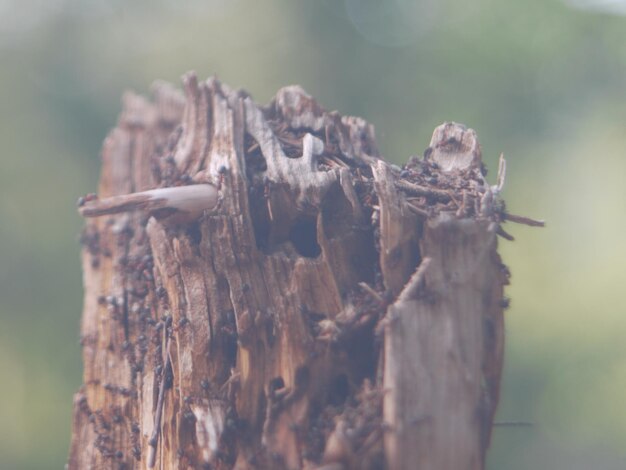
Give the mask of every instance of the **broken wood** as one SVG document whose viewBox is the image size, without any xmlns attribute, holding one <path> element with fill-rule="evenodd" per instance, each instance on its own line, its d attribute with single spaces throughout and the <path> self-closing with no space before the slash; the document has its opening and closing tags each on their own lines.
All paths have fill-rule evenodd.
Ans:
<svg viewBox="0 0 626 470">
<path fill-rule="evenodd" d="M 497 402 L 503 354 L 503 289 L 508 275 L 497 254 L 497 234 L 505 220 L 526 223 L 532 220 L 507 214 L 498 198 L 505 172 L 493 188 L 484 181 L 479 145 L 474 131 L 450 122 L 437 129 L 423 160 L 412 159 L 402 170 L 383 161 L 377 149 L 372 126 L 362 119 L 325 111 L 297 85 L 281 89 L 267 108 L 257 105 L 245 92 L 233 90 L 213 78 L 201 83 L 192 73 L 184 76 L 184 94 L 164 82 L 156 85 L 152 101 L 127 93 L 118 125 L 104 141 L 99 195 L 81 199 L 79 211 L 88 218 L 82 237 L 85 297 L 81 329 L 85 382 L 75 396 L 69 468 L 403 469 L 483 469 Z"/>
</svg>

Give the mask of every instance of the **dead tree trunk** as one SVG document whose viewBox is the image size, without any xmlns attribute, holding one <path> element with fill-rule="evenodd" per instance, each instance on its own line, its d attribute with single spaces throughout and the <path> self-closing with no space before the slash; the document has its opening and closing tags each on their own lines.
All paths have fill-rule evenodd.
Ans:
<svg viewBox="0 0 626 470">
<path fill-rule="evenodd" d="M 483 469 L 498 393 L 503 351 L 503 288 L 508 275 L 496 251 L 496 236 L 506 215 L 495 197 L 498 189 L 484 183 L 476 134 L 457 124 L 438 127 L 423 160 L 412 159 L 403 170 L 380 159 L 372 127 L 362 119 L 325 111 L 299 87 L 282 88 L 267 108 L 258 106 L 242 91 L 234 91 L 214 79 L 201 83 L 191 74 L 184 77 L 184 95 L 165 83 L 156 85 L 152 102 L 128 93 L 118 125 L 104 141 L 99 197 L 89 196 L 80 201 L 82 215 L 91 216 L 82 234 L 85 298 L 81 332 L 85 382 L 74 398 L 73 432 L 69 458 L 69 469 L 107 468 L 368 469 Z"/>
</svg>

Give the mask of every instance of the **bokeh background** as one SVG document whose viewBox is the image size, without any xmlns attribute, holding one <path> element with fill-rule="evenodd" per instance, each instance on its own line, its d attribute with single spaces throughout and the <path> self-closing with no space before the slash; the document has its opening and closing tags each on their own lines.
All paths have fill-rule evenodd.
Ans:
<svg viewBox="0 0 626 470">
<path fill-rule="evenodd" d="M 193 68 L 201 78 L 215 74 L 232 86 L 245 88 L 265 104 L 282 85 L 300 83 L 326 107 L 366 118 L 376 126 L 379 145 L 388 159 L 401 164 L 427 146 L 433 127 L 448 119 L 465 123 L 477 130 L 493 182 L 499 152 L 506 154 L 509 168 L 505 197 L 511 212 L 548 220 L 548 228 L 506 227 L 518 240 L 501 243 L 501 251 L 513 274 L 507 320 L 507 352 L 499 421 L 532 421 L 532 427 L 497 427 L 488 463 L 488 469 L 626 469 L 626 267 L 626 2 L 618 0 L 528 0 L 524 1 L 378 0 L 257 1 L 253 0 L 0 0 L 0 469 L 63 468 L 69 444 L 72 394 L 82 381 L 78 335 L 82 296 L 78 236 L 82 223 L 75 210 L 76 197 L 97 188 L 100 144 L 120 112 L 120 97 L 127 88 L 147 94 L 154 78 L 178 83 L 181 74 Z"/>
</svg>

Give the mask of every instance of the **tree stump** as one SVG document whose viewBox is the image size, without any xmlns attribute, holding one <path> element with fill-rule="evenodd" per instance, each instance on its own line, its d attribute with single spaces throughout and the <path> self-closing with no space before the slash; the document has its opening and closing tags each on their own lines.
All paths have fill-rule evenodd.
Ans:
<svg viewBox="0 0 626 470">
<path fill-rule="evenodd" d="M 362 119 L 325 111 L 297 85 L 281 89 L 267 108 L 257 105 L 245 92 L 233 90 L 213 78 L 201 83 L 192 73 L 184 76 L 184 94 L 165 83 L 156 84 L 152 101 L 127 93 L 118 125 L 104 141 L 99 196 L 80 198 L 80 212 L 89 218 L 82 236 L 85 297 L 81 331 L 85 382 L 75 396 L 69 468 L 256 469 L 483 469 L 497 399 L 503 355 L 503 289 L 509 276 L 496 251 L 500 223 L 508 217 L 496 196 L 501 185 L 491 188 L 484 179 L 475 132 L 450 122 L 439 127 L 423 159 L 412 158 L 403 169 L 381 160 L 372 126 Z"/>
</svg>

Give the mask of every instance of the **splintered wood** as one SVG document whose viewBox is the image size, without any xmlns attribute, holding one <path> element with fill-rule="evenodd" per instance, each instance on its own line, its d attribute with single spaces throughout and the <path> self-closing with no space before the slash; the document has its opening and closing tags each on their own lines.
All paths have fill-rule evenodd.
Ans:
<svg viewBox="0 0 626 470">
<path fill-rule="evenodd" d="M 183 93 L 164 83 L 156 84 L 152 101 L 128 93 L 117 125 L 104 142 L 99 194 L 81 199 L 79 211 L 88 218 L 82 237 L 85 297 L 81 329 L 85 381 L 75 396 L 69 468 L 254 469 L 482 469 L 498 397 L 503 350 L 503 288 L 508 275 L 495 250 L 502 221 L 539 222 L 507 214 L 497 196 L 502 184 L 491 187 L 485 181 L 475 132 L 450 122 L 437 129 L 424 159 L 412 159 L 402 170 L 380 159 L 372 127 L 365 120 L 325 111 L 298 86 L 283 88 L 266 108 L 256 104 L 245 92 L 232 90 L 213 78 L 201 83 L 192 73 L 185 76 Z"/>
</svg>

